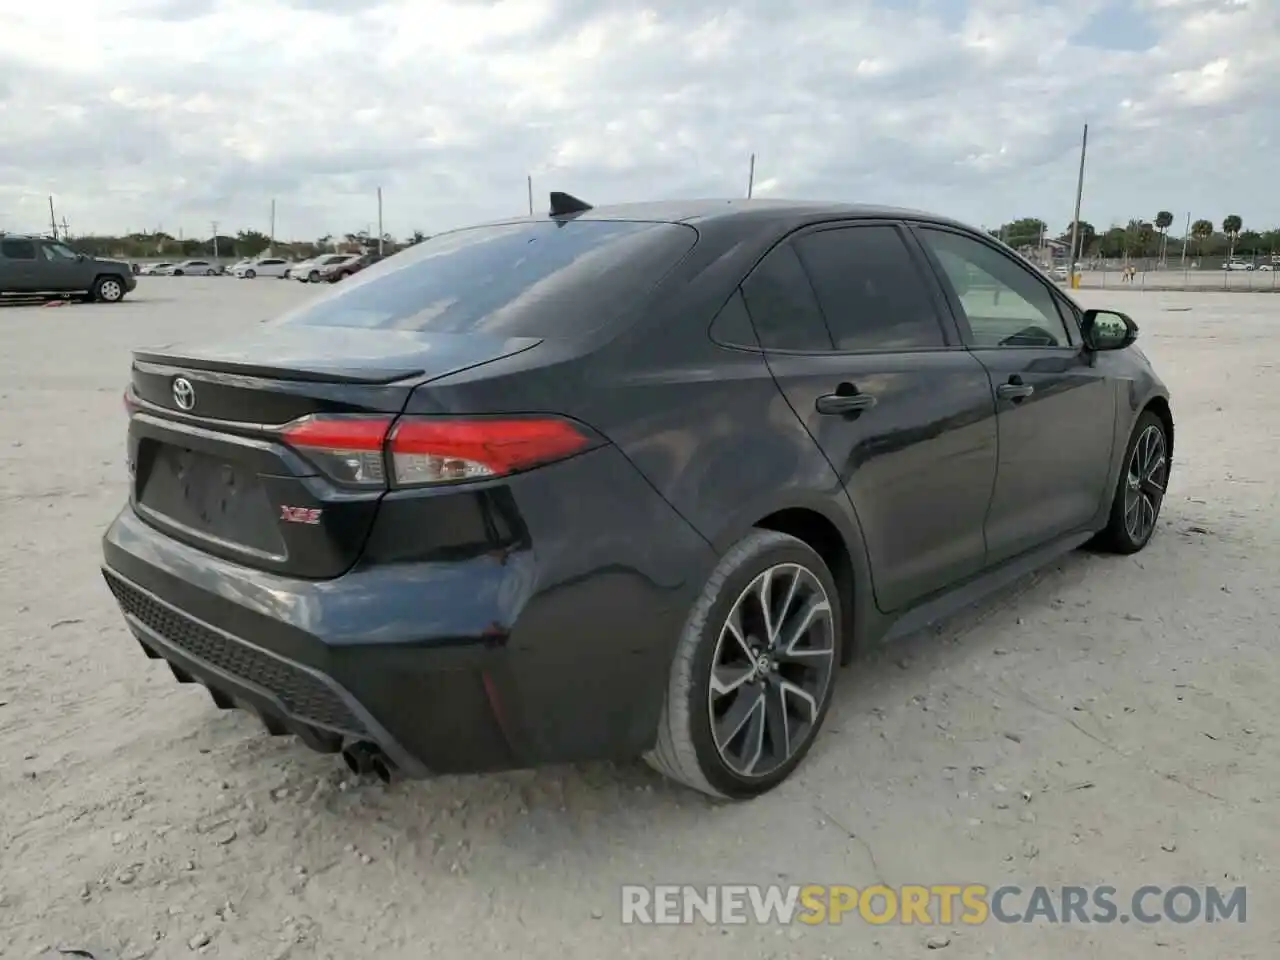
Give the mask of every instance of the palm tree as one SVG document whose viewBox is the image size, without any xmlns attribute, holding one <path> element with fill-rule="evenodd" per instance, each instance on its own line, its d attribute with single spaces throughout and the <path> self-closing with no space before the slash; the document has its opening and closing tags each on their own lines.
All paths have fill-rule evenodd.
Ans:
<svg viewBox="0 0 1280 960">
<path fill-rule="evenodd" d="M 1205 241 L 1212 237 L 1214 230 L 1212 222 L 1206 219 L 1199 219 L 1194 222 L 1191 229 L 1191 236 L 1196 239 L 1199 245 L 1199 254 L 1203 256 Z"/>
<path fill-rule="evenodd" d="M 1234 251 L 1236 242 L 1242 228 L 1242 218 L 1238 215 L 1228 215 L 1223 222 L 1223 231 L 1230 238 L 1229 259 L 1234 258 Z"/>
<path fill-rule="evenodd" d="M 1161 236 L 1161 243 L 1160 260 L 1162 264 L 1166 262 L 1167 256 L 1167 231 L 1173 222 L 1173 215 L 1171 212 L 1162 210 L 1157 215 L 1155 219 L 1155 225 L 1159 231 Z"/>
</svg>

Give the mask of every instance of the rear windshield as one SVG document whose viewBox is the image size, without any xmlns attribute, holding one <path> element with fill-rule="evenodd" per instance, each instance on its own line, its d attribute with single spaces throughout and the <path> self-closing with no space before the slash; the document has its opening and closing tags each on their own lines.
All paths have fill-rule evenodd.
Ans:
<svg viewBox="0 0 1280 960">
<path fill-rule="evenodd" d="M 506 336 L 558 337 L 578 334 L 603 325 L 645 293 L 693 247 L 697 234 L 691 227 L 668 223 L 549 220 L 464 229 L 426 240 L 359 273 L 331 295 L 307 304 L 280 319 L 281 324 L 392 329 L 444 333 L 482 332 Z"/>
</svg>

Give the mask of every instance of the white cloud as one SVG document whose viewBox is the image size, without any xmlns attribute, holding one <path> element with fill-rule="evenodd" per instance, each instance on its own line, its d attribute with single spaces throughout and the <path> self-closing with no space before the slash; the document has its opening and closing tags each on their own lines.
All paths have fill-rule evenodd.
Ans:
<svg viewBox="0 0 1280 960">
<path fill-rule="evenodd" d="M 1158 42 L 1146 51 L 1085 47 L 1070 39 L 1105 4 L 1100 0 L 1029 4 L 1019 0 L 942 0 L 913 7 L 865 0 L 739 0 L 735 3 L 601 0 L 70 0 L 55 4 L 0 0 L 0 228 L 39 229 L 50 193 L 78 231 L 155 227 L 201 234 L 211 221 L 263 229 L 274 197 L 280 234 L 303 237 L 363 228 L 375 220 L 375 188 L 384 187 L 388 230 L 402 234 L 523 212 L 526 174 L 533 173 L 538 206 L 549 189 L 565 189 L 596 202 L 744 192 L 749 153 L 757 153 L 757 193 L 900 203 L 989 224 L 1024 214 L 1063 224 L 1070 217 L 1080 125 L 1091 123 L 1086 218 L 1102 224 L 1171 209 L 1217 220 L 1230 211 L 1259 226 L 1280 225 L 1280 198 L 1266 145 L 1280 139 L 1274 91 L 1280 87 L 1280 5 L 1273 0 L 1134 0 L 1150 19 Z"/>
</svg>

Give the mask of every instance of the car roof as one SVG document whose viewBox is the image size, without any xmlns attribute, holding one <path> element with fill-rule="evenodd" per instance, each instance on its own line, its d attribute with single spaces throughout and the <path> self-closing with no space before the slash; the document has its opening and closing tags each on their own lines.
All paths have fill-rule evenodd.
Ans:
<svg viewBox="0 0 1280 960">
<path fill-rule="evenodd" d="M 558 218 L 564 220 L 662 222 L 695 225 L 738 221 L 744 226 L 760 226 L 771 224 L 789 230 L 811 223 L 839 219 L 900 219 L 919 220 L 973 230 L 972 225 L 926 211 L 880 204 L 780 199 L 687 199 L 679 200 L 602 205 Z M 512 218 L 484 225 L 492 225 L 551 220 L 550 214 L 536 214 L 531 217 Z"/>
</svg>

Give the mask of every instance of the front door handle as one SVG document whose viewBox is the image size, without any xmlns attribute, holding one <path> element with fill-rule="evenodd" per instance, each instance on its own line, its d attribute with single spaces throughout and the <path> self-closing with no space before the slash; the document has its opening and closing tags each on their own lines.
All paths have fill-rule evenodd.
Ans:
<svg viewBox="0 0 1280 960">
<path fill-rule="evenodd" d="M 817 397 L 815 408 L 818 413 L 825 415 L 841 415 L 856 414 L 874 407 L 877 401 L 873 395 L 854 392 L 845 393 L 840 392 Z"/>
<path fill-rule="evenodd" d="M 1015 374 L 1010 377 L 1007 383 L 999 386 L 996 391 L 998 397 L 1018 403 L 1034 393 L 1034 386 L 1024 383 L 1020 375 Z"/>
</svg>

